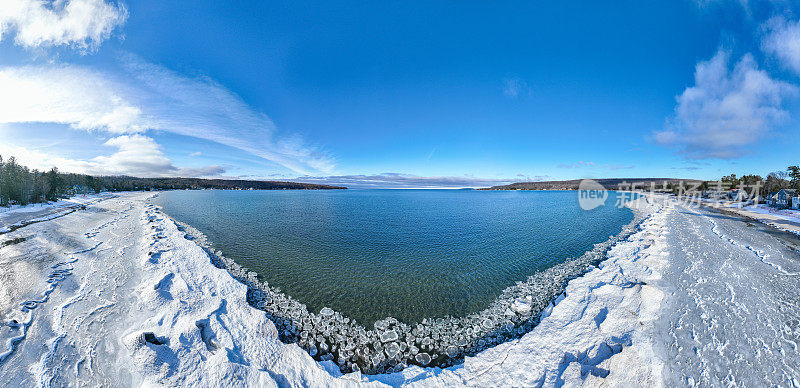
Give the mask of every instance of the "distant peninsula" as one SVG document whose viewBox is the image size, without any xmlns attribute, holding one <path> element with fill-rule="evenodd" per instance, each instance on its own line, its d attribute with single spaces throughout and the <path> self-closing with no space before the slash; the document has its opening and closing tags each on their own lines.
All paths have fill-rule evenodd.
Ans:
<svg viewBox="0 0 800 388">
<path fill-rule="evenodd" d="M 663 187 L 665 182 L 669 185 L 673 185 L 683 181 L 684 184 L 703 183 L 699 180 L 670 178 L 601 178 L 603 179 L 593 179 L 608 190 L 615 190 L 620 188 L 620 185 L 627 185 L 634 184 L 639 188 L 649 187 L 654 184 L 656 188 Z M 478 190 L 577 190 L 582 180 L 579 178 L 574 180 L 552 181 L 518 182 L 506 185 L 493 186 L 488 188 L 482 188 Z"/>
</svg>

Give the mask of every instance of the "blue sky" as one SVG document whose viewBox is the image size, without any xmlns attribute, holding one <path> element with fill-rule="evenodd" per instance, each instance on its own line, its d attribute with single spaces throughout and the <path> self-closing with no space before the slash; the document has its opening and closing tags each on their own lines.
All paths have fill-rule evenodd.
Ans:
<svg viewBox="0 0 800 388">
<path fill-rule="evenodd" d="M 63 170 L 99 174 L 287 179 L 375 187 L 444 187 L 483 186 L 514 181 L 611 177 L 676 177 L 714 179 L 726 174 L 767 173 L 800 162 L 800 131 L 796 128 L 800 96 L 800 23 L 791 2 L 716 1 L 518 2 L 407 2 L 364 4 L 352 2 L 190 2 L 83 0 L 48 2 L 11 0 L 7 9 L 0 8 L 0 155 L 12 155 L 37 168 L 57 165 Z"/>
</svg>

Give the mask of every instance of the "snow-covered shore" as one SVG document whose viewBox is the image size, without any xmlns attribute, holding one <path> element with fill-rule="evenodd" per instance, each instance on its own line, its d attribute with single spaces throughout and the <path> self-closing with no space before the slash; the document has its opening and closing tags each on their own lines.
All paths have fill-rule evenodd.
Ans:
<svg viewBox="0 0 800 388">
<path fill-rule="evenodd" d="M 85 195 L 77 195 L 67 199 L 62 199 L 52 202 L 25 205 L 25 206 L 14 205 L 9 207 L 0 207 L 0 233 L 4 233 L 16 228 L 24 226 L 32 223 L 45 221 L 60 217 L 70 213 L 91 203 L 99 201 L 109 197 L 112 194 L 104 193 L 99 194 Z"/>
<path fill-rule="evenodd" d="M 734 202 L 725 202 L 708 200 L 701 203 L 704 205 L 719 210 L 728 212 L 763 223 L 779 230 L 795 234 L 800 236 L 800 211 L 789 209 L 778 209 L 762 204 L 745 204 Z"/>
<path fill-rule="evenodd" d="M 382 375 L 342 374 L 333 362 L 317 362 L 297 345 L 281 343 L 274 323 L 246 302 L 247 288 L 224 270 L 214 266 L 206 252 L 183 232 L 176 223 L 147 202 L 147 193 L 128 193 L 86 205 L 86 209 L 0 234 L 0 242 L 16 240 L 0 249 L 0 353 L 8 352 L 0 366 L 0 380 L 16 386 L 61 385 L 344 386 L 348 385 L 469 386 L 565 386 L 632 385 L 661 386 L 676 367 L 664 335 L 675 319 L 661 308 L 682 295 L 674 280 L 664 278 L 663 273 L 676 273 L 671 256 L 686 254 L 673 241 L 675 219 L 681 219 L 669 200 L 663 204 L 641 203 L 638 211 L 648 214 L 638 231 L 614 246 L 600 266 L 569 282 L 565 293 L 547 310 L 539 324 L 521 338 L 495 346 L 446 369 L 411 366 L 398 373 Z M 781 269 L 792 272 L 794 264 L 781 261 Z M 730 245 L 744 256 L 754 254 L 746 249 Z M 731 244 L 721 238 L 713 244 Z M 714 230 L 696 231 L 711 236 Z"/>
</svg>

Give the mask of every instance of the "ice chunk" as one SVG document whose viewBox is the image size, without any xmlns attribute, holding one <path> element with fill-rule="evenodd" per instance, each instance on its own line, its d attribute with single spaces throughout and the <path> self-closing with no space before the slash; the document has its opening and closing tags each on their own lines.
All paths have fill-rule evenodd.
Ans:
<svg viewBox="0 0 800 388">
<path fill-rule="evenodd" d="M 378 331 L 384 331 L 388 329 L 388 325 L 386 321 L 384 320 L 379 320 L 375 322 L 373 326 Z"/>
<path fill-rule="evenodd" d="M 431 358 L 429 354 L 422 352 L 424 353 L 419 353 L 415 356 L 415 360 L 422 366 L 426 366 L 431 362 Z"/>
<path fill-rule="evenodd" d="M 320 311 L 320 315 L 324 317 L 330 317 L 334 315 L 334 311 L 331 309 L 327 307 L 323 307 Z"/>
<path fill-rule="evenodd" d="M 513 302 L 510 309 L 518 314 L 522 315 L 530 313 L 532 307 L 531 304 L 530 299 L 518 299 Z"/>
<path fill-rule="evenodd" d="M 391 342 L 386 346 L 384 350 L 386 354 L 389 358 L 394 358 L 399 354 L 400 350 L 399 344 L 395 342 Z"/>
<path fill-rule="evenodd" d="M 398 335 L 395 330 L 392 329 L 382 333 L 381 336 L 381 342 L 390 342 L 395 341 L 399 338 Z"/>
</svg>

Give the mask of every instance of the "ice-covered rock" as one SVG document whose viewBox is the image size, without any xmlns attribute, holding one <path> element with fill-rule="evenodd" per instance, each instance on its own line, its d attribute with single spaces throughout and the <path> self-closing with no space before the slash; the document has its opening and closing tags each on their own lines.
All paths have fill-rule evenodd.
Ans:
<svg viewBox="0 0 800 388">
<path fill-rule="evenodd" d="M 392 343 L 387 344 L 384 350 L 386 354 L 389 358 L 394 358 L 400 353 L 400 349 L 399 344 L 395 342 L 390 342 Z"/>
<path fill-rule="evenodd" d="M 431 362 L 431 358 L 429 354 L 424 352 L 422 353 L 418 353 L 415 357 L 416 362 L 423 366 L 427 366 Z"/>
<path fill-rule="evenodd" d="M 397 341 L 399 337 L 396 331 L 392 329 L 384 332 L 381 335 L 381 342 L 385 343 L 388 342 Z"/>
<path fill-rule="evenodd" d="M 530 299 L 516 299 L 511 305 L 510 309 L 516 313 L 521 315 L 530 314 L 532 307 Z"/>
</svg>

